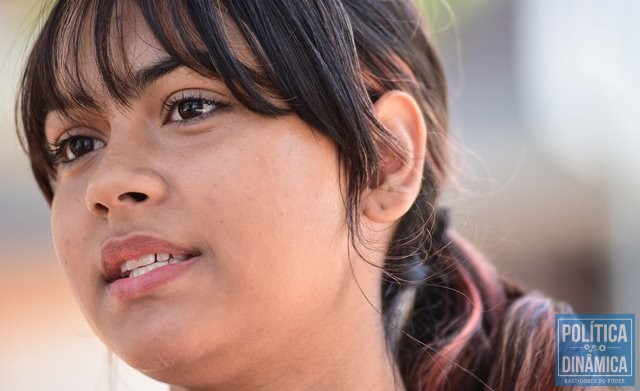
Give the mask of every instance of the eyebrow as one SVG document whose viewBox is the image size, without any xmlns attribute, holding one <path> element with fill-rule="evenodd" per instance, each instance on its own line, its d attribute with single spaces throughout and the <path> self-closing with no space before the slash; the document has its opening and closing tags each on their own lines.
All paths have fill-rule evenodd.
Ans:
<svg viewBox="0 0 640 391">
<path fill-rule="evenodd" d="M 172 57 L 164 57 L 154 63 L 135 72 L 134 81 L 138 89 L 143 90 L 155 81 L 167 74 L 184 65 L 179 61 Z"/>
</svg>

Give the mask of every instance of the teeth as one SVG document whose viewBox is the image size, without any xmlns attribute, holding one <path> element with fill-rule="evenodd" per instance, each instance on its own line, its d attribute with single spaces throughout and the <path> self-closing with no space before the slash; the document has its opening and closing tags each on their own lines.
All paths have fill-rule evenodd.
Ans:
<svg viewBox="0 0 640 391">
<path fill-rule="evenodd" d="M 171 258 L 171 255 L 169 254 L 156 254 L 156 261 L 160 262 L 167 261 Z"/>
<path fill-rule="evenodd" d="M 189 258 L 189 256 L 187 255 L 157 254 L 148 254 L 138 259 L 128 260 L 122 263 L 121 268 L 122 277 L 135 277 L 143 274 L 158 267 L 170 264 L 176 264 Z"/>
<path fill-rule="evenodd" d="M 137 268 L 137 269 L 131 271 L 130 276 L 131 277 L 137 277 L 157 268 L 160 267 L 167 265 L 170 262 L 166 261 L 158 261 L 160 262 L 155 262 L 152 264 Z"/>
<path fill-rule="evenodd" d="M 121 272 L 124 273 L 128 271 L 154 263 L 156 260 L 156 254 L 149 254 L 138 259 L 132 260 L 128 260 L 121 265 Z"/>
</svg>

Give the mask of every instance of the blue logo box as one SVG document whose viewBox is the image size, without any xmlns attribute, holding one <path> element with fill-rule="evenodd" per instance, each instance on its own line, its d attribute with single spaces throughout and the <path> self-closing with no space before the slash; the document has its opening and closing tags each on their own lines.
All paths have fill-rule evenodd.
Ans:
<svg viewBox="0 0 640 391">
<path fill-rule="evenodd" d="M 555 386 L 635 386 L 634 362 L 635 356 L 634 346 L 635 314 L 555 314 Z"/>
</svg>

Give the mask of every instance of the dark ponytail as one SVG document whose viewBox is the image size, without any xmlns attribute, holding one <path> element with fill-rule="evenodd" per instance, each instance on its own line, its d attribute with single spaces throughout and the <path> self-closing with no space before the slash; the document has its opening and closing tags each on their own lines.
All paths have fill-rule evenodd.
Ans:
<svg viewBox="0 0 640 391">
<path fill-rule="evenodd" d="M 385 284 L 395 286 L 394 290 L 395 300 L 409 290 L 412 303 L 404 305 L 407 311 L 401 324 L 393 324 L 393 319 L 403 319 L 397 315 L 388 323 L 402 330 L 396 333 L 394 352 L 408 390 L 505 390 L 540 391 L 554 389 L 553 329 L 554 314 L 572 312 L 568 306 L 553 301 L 535 292 L 526 293 L 523 288 L 509 281 L 500 279 L 484 258 L 453 230 L 447 228 L 447 212 L 441 208 L 436 215 L 431 251 L 421 264 L 424 271 L 418 280 L 406 279 L 403 283 L 387 279 Z M 391 295 L 385 295 L 386 309 L 394 300 Z"/>
</svg>

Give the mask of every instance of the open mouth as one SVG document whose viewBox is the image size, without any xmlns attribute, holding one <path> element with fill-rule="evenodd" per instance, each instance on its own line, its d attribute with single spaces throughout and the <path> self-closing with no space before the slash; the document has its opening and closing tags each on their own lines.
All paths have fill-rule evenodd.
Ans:
<svg viewBox="0 0 640 391">
<path fill-rule="evenodd" d="M 193 248 L 184 247 L 165 240 L 145 235 L 138 234 L 124 237 L 112 238 L 104 244 L 101 250 L 101 269 L 106 281 L 111 283 L 117 280 L 140 277 L 156 269 L 171 265 L 172 270 L 178 264 L 199 256 L 201 253 Z"/>
<path fill-rule="evenodd" d="M 171 264 L 176 264 L 187 260 L 193 257 L 193 255 L 178 255 L 163 253 L 154 254 L 148 254 L 136 259 L 127 260 L 122 263 L 120 267 L 121 274 L 121 278 L 136 277 L 143 275 L 157 268 Z"/>
</svg>

